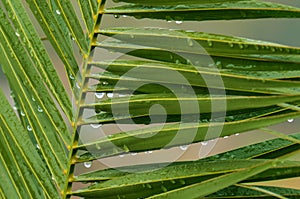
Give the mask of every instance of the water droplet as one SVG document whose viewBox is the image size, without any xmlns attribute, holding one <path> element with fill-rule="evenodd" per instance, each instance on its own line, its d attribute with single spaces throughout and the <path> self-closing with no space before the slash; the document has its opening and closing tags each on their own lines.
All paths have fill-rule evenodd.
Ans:
<svg viewBox="0 0 300 199">
<path fill-rule="evenodd" d="M 130 38 L 133 39 L 136 37 L 132 34 L 130 34 Z"/>
<path fill-rule="evenodd" d="M 125 145 L 124 144 L 123 148 L 125 152 L 129 152 L 130 151 L 128 147 Z"/>
<path fill-rule="evenodd" d="M 103 125 L 101 124 L 90 124 L 91 127 L 96 129 L 97 128 L 101 127 Z"/>
<path fill-rule="evenodd" d="M 22 111 L 20 111 L 21 116 L 25 116 L 25 113 Z"/>
<path fill-rule="evenodd" d="M 239 44 L 239 48 L 242 49 L 244 49 L 244 45 L 243 44 Z"/>
<path fill-rule="evenodd" d="M 124 154 L 120 154 L 119 157 L 123 158 L 125 155 Z"/>
<path fill-rule="evenodd" d="M 151 184 L 146 184 L 146 187 L 150 189 L 152 188 Z"/>
<path fill-rule="evenodd" d="M 136 156 L 138 154 L 136 153 L 131 153 L 132 156 Z"/>
<path fill-rule="evenodd" d="M 180 64 L 180 61 L 178 59 L 174 62 L 177 64 Z"/>
<path fill-rule="evenodd" d="M 161 188 L 163 192 L 167 192 L 168 191 L 166 187 L 162 186 L 161 187 Z"/>
<path fill-rule="evenodd" d="M 271 47 L 271 51 L 274 52 L 277 50 L 273 47 Z"/>
<path fill-rule="evenodd" d="M 109 83 L 105 81 L 101 83 L 104 85 L 108 85 Z"/>
<path fill-rule="evenodd" d="M 84 167 L 89 168 L 92 166 L 92 162 L 84 162 Z"/>
<path fill-rule="evenodd" d="M 120 18 L 120 15 L 115 14 L 114 16 L 116 19 Z"/>
<path fill-rule="evenodd" d="M 107 97 L 109 98 L 113 98 L 114 94 L 112 93 L 107 93 Z"/>
<path fill-rule="evenodd" d="M 229 44 L 228 42 L 229 47 L 233 48 L 234 46 L 234 44 L 230 42 Z"/>
<path fill-rule="evenodd" d="M 37 144 L 36 143 L 36 148 L 39 149 L 40 149 L 40 146 Z"/>
<path fill-rule="evenodd" d="M 100 99 L 104 97 L 105 95 L 105 93 L 100 93 L 96 92 L 95 95 L 98 99 Z"/>
<path fill-rule="evenodd" d="M 169 23 L 173 22 L 171 20 L 167 20 L 168 24 Z"/>
<path fill-rule="evenodd" d="M 79 82 L 76 82 L 76 86 L 79 90 L 80 88 L 80 87 L 78 83 Z"/>
<path fill-rule="evenodd" d="M 13 110 L 17 110 L 17 107 L 15 106 L 13 106 Z"/>
<path fill-rule="evenodd" d="M 100 144 L 98 143 L 95 144 L 96 149 L 100 150 L 101 148 Z"/>
<path fill-rule="evenodd" d="M 239 136 L 241 134 L 237 133 L 236 132 L 235 136 Z"/>
<path fill-rule="evenodd" d="M 20 37 L 20 34 L 17 32 L 14 33 L 17 35 L 15 36 Z"/>
<path fill-rule="evenodd" d="M 184 21 L 180 21 L 178 20 L 174 22 L 177 24 L 182 24 L 183 22 Z"/>
<path fill-rule="evenodd" d="M 126 15 L 122 15 L 122 17 L 127 18 L 125 17 L 129 17 Z"/>
<path fill-rule="evenodd" d="M 207 42 L 208 46 L 212 47 L 213 45 L 212 41 L 211 40 L 207 40 Z"/>
<path fill-rule="evenodd" d="M 225 136 L 222 138 L 226 139 L 230 136 Z"/>
<path fill-rule="evenodd" d="M 27 128 L 28 131 L 32 131 L 32 129 L 30 125 L 28 125 Z"/>
<path fill-rule="evenodd" d="M 189 46 L 193 46 L 193 40 L 189 38 L 188 37 L 187 42 Z"/>
<path fill-rule="evenodd" d="M 34 97 L 32 96 L 31 100 L 32 98 L 32 101 L 36 101 Z"/>
<path fill-rule="evenodd" d="M 185 183 L 186 182 L 182 179 L 179 180 L 180 184 L 184 185 Z"/>
<path fill-rule="evenodd" d="M 43 112 L 43 110 L 39 105 L 37 109 L 38 111 L 39 112 Z"/>
<path fill-rule="evenodd" d="M 294 119 L 292 118 L 290 119 L 286 120 L 290 123 L 294 122 Z"/>
<path fill-rule="evenodd" d="M 171 183 L 174 184 L 177 182 L 174 180 L 170 180 Z"/>
<path fill-rule="evenodd" d="M 69 78 L 73 80 L 74 79 L 75 79 L 73 75 L 71 74 L 70 73 Z"/>
<path fill-rule="evenodd" d="M 119 97 L 124 97 L 128 95 L 125 94 L 119 94 Z"/>
<path fill-rule="evenodd" d="M 201 141 L 201 145 L 205 146 L 209 143 L 207 141 L 203 141 L 202 143 Z"/>
<path fill-rule="evenodd" d="M 56 14 L 60 15 L 62 13 L 58 10 L 56 10 Z"/>
<path fill-rule="evenodd" d="M 188 146 L 189 145 L 183 145 L 179 147 L 181 148 L 180 149 L 184 151 L 187 150 Z"/>
</svg>

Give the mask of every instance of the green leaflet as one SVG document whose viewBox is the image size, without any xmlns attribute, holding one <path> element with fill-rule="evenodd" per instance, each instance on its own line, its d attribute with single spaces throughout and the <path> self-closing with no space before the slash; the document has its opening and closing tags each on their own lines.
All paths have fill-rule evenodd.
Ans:
<svg viewBox="0 0 300 199">
<path fill-rule="evenodd" d="M 162 6 L 137 5 L 132 4 L 106 9 L 104 13 L 108 14 L 135 16 L 138 19 L 144 18 L 157 19 L 180 21 L 192 21 L 215 20 L 223 20 L 246 19 L 269 18 L 296 18 L 300 16 L 299 9 L 294 7 L 268 2 L 259 1 L 253 0 L 248 1 L 228 1 L 217 3 L 207 3 L 207 0 L 203 3 L 193 4 L 177 4 L 175 5 L 171 3 L 171 5 Z"/>
<path fill-rule="evenodd" d="M 26 0 L 31 10 L 37 19 L 44 32 L 47 36 L 48 39 L 51 43 L 56 52 L 64 64 L 69 78 L 72 89 L 75 85 L 75 76 L 79 82 L 81 78 L 78 72 L 79 68 L 73 53 L 72 47 L 65 41 L 69 39 L 60 27 L 59 22 L 55 19 L 54 14 L 50 8 L 49 4 L 45 0 L 37 2 L 33 0 Z"/>
<path fill-rule="evenodd" d="M 47 53 L 45 48 L 39 39 L 38 34 L 31 23 L 30 19 L 23 6 L 20 0 L 10 2 L 12 1 L 2 1 L 8 11 L 14 25 L 17 31 L 15 36 L 22 38 L 24 46 L 31 56 L 32 59 L 34 60 L 35 66 L 41 75 L 44 83 L 46 84 L 51 91 L 51 93 L 56 99 L 67 116 L 70 121 L 72 120 L 72 110 L 70 101 L 61 81 L 58 76 L 48 54 Z"/>
<path fill-rule="evenodd" d="M 1 90 L 0 91 L 0 102 L 1 106 L 0 113 L 0 130 L 1 142 L 0 146 L 1 152 L 1 159 L 0 163 L 1 173 L 6 174 L 9 178 L 3 178 L 9 181 L 9 183 L 4 185 L 16 187 L 14 191 L 10 189 L 6 189 L 2 186 L 2 182 L 0 187 L 6 196 L 6 191 L 11 192 L 16 192 L 14 194 L 20 195 L 25 198 L 26 196 L 36 198 L 41 196 L 44 191 L 47 197 L 54 198 L 59 198 L 56 188 L 50 179 L 52 178 L 49 173 L 33 145 L 32 144 L 28 134 L 20 124 L 20 122 L 10 106 Z"/>
<path fill-rule="evenodd" d="M 170 62 L 178 64 L 191 64 L 197 66 L 211 67 L 212 66 L 216 67 L 219 69 L 225 69 L 234 70 L 238 72 L 237 70 L 249 71 L 266 71 L 270 72 L 277 71 L 286 71 L 293 70 L 291 71 L 299 70 L 299 55 L 278 55 L 276 56 L 273 54 L 266 56 L 259 55 L 259 51 L 256 56 L 250 56 L 245 57 L 245 53 L 243 51 L 237 52 L 239 54 L 220 54 L 216 55 L 212 52 L 209 53 L 212 63 L 208 62 L 203 62 L 199 60 L 206 60 L 208 53 L 199 51 L 192 51 L 192 49 L 188 51 L 183 50 L 179 49 L 169 51 L 168 48 L 164 49 L 159 46 L 160 45 L 154 44 L 158 47 L 152 47 L 132 44 L 124 42 L 117 40 L 106 40 L 97 44 L 98 47 L 107 49 L 111 51 L 120 52 L 130 55 L 138 57 L 167 62 Z M 224 49 L 224 53 L 228 50 Z"/>
<path fill-rule="evenodd" d="M 91 3 L 96 1 L 92 0 L 90 1 L 82 0 L 78 0 L 78 4 L 80 5 L 81 13 L 83 17 L 85 24 L 86 27 L 88 31 L 88 33 L 91 33 L 93 29 L 94 24 L 94 20 L 93 20 L 96 13 L 93 12 L 93 6 L 98 7 L 96 3 L 96 5 L 94 5 Z"/>
<path fill-rule="evenodd" d="M 86 56 L 86 55 L 88 52 L 88 44 L 85 36 L 81 26 L 80 25 L 79 19 L 78 19 L 72 4 L 70 0 L 65 1 L 53 0 L 55 1 L 58 8 L 58 10 L 56 10 L 56 14 L 61 15 L 71 34 L 71 36 L 76 42 L 79 47 L 81 52 Z"/>
<path fill-rule="evenodd" d="M 85 143 L 78 146 L 78 149 L 87 150 L 90 151 L 78 157 L 78 162 L 82 162 L 98 158 L 116 155 L 126 152 L 132 152 L 145 151 L 157 149 L 164 147 L 170 148 L 169 147 L 198 142 L 231 135 L 238 133 L 260 128 L 281 122 L 294 117 L 299 116 L 299 113 L 290 113 L 286 114 L 281 114 L 274 116 L 269 116 L 256 119 L 247 119 L 239 121 L 229 122 L 221 123 L 223 122 L 205 123 L 168 123 L 162 126 L 143 128 L 142 129 L 123 132 L 105 137 L 92 143 Z M 140 136 L 146 138 L 141 140 Z M 208 128 L 212 133 L 208 133 Z"/>
<path fill-rule="evenodd" d="M 120 60 L 112 62 L 103 62 L 91 63 L 108 71 L 112 72 L 115 74 L 104 73 L 88 75 L 88 77 L 101 81 L 105 81 L 118 87 L 126 87 L 134 90 L 136 89 L 145 92 L 158 89 L 164 91 L 166 87 L 171 90 L 175 90 L 174 93 L 179 92 L 191 92 L 188 90 L 191 86 L 200 87 L 205 87 L 223 89 L 271 94 L 285 93 L 288 94 L 295 94 L 299 93 L 300 83 L 297 81 L 281 80 L 244 75 L 230 73 L 225 70 L 219 70 L 215 68 L 210 68 L 179 64 L 175 64 L 160 62 Z M 180 89 L 181 85 L 186 89 Z M 142 88 L 141 85 L 145 85 Z"/>
<path fill-rule="evenodd" d="M 244 161 L 237 160 L 239 161 L 220 161 L 196 163 L 190 162 L 180 163 L 176 163 L 172 166 L 164 167 L 157 171 L 155 167 L 148 167 L 148 165 L 143 165 L 144 167 L 136 168 L 140 170 L 131 170 L 139 173 L 128 174 L 120 172 L 119 168 L 115 171 L 116 177 L 102 183 L 96 184 L 84 189 L 75 192 L 75 195 L 84 196 L 96 196 L 106 198 L 112 197 L 114 195 L 124 196 L 133 198 L 136 197 L 151 197 L 151 195 L 162 194 L 168 190 L 184 189 L 184 187 L 188 187 L 201 182 L 201 181 L 210 179 L 214 180 L 215 176 L 222 178 L 221 175 L 228 175 L 241 172 L 247 168 L 250 168 L 268 162 L 264 160 Z M 115 170 L 109 170 L 105 171 L 102 171 L 85 174 L 81 177 L 77 178 L 83 180 L 95 180 L 99 176 L 103 177 L 108 174 L 109 179 Z M 164 172 L 164 176 L 160 174 Z M 119 174 L 124 176 L 116 176 Z"/>
<path fill-rule="evenodd" d="M 228 96 L 209 95 L 195 95 L 189 94 L 176 96 L 175 94 L 143 94 L 139 95 L 135 95 L 131 97 L 123 97 L 114 99 L 110 99 L 102 101 L 98 103 L 88 104 L 82 105 L 83 107 L 92 108 L 103 111 L 117 113 L 121 115 L 126 113 L 129 108 L 130 113 L 136 115 L 150 115 L 149 110 L 153 105 L 158 104 L 164 107 L 165 112 L 160 112 L 157 109 L 157 114 L 166 114 L 170 115 L 181 114 L 192 114 L 216 112 L 220 112 L 233 111 L 237 110 L 254 108 L 267 107 L 273 105 L 279 104 L 285 102 L 290 102 L 300 100 L 300 96 L 294 95 L 296 96 L 234 96 L 226 95 Z"/>
<path fill-rule="evenodd" d="M 28 131 L 32 131 L 35 139 L 39 145 L 44 158 L 51 172 L 60 187 L 62 186 L 64 177 L 62 174 L 66 168 L 66 152 L 64 147 L 70 145 L 70 136 L 66 125 L 47 90 L 43 84 L 40 84 L 42 81 L 28 56 L 24 51 L 24 48 L 20 45 L 18 40 L 13 40 L 16 36 L 13 31 L 9 29 L 4 17 L 1 17 L 0 25 L 2 26 L 0 37 L 2 53 L 1 55 L 2 67 L 9 81 L 11 88 L 16 94 L 15 98 L 22 112 L 20 115 L 26 118 L 27 124 L 24 124 Z M 6 29 L 3 28 L 6 23 Z"/>
<path fill-rule="evenodd" d="M 247 58 L 255 55 L 259 58 L 260 56 L 267 55 L 271 57 L 275 55 L 300 55 L 300 49 L 296 47 L 291 47 L 274 43 L 237 37 L 221 35 L 209 33 L 180 30 L 173 30 L 158 28 L 142 28 L 120 27 L 115 28 L 105 29 L 97 31 L 101 34 L 113 37 L 110 41 L 114 41 L 116 39 L 128 42 L 132 44 L 148 47 L 147 46 L 168 50 L 179 54 L 184 53 L 193 53 L 202 55 L 219 56 L 217 55 L 226 56 L 233 56 Z M 299 62 L 299 57 L 297 59 Z"/>
<path fill-rule="evenodd" d="M 197 0 L 171 0 L 173 1 L 165 0 L 150 0 L 152 1 L 144 0 L 112 0 L 117 3 L 120 2 L 132 3 L 142 5 L 177 5 L 184 4 L 188 5 L 199 4 L 206 4 L 211 3 L 213 4 L 227 2 L 231 2 L 244 1 L 242 0 L 201 0 L 201 2 L 200 2 Z"/>
<path fill-rule="evenodd" d="M 278 187 L 270 187 L 256 186 L 260 189 L 250 189 L 252 188 L 256 188 L 249 186 L 248 188 L 240 186 L 231 186 L 229 187 L 224 189 L 208 196 L 205 198 L 213 198 L 218 199 L 216 198 L 232 197 L 231 193 L 234 193 L 234 198 L 239 198 L 237 199 L 244 198 L 273 198 L 274 194 L 276 194 L 276 197 L 281 198 L 287 197 L 290 198 L 295 198 L 299 195 L 300 191 L 295 189 L 282 188 Z M 264 192 L 260 191 L 262 190 L 266 191 Z M 266 193 L 267 190 L 270 193 Z M 280 196 L 280 197 L 277 196 L 281 195 Z"/>
</svg>

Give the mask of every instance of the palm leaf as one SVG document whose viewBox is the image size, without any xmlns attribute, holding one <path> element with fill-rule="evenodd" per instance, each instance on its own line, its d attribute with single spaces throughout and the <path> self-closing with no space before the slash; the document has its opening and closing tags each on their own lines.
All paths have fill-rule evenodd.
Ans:
<svg viewBox="0 0 300 199">
<path fill-rule="evenodd" d="M 1 108 L 0 113 L 0 169 L 3 180 L 0 185 L 0 198 L 68 198 L 79 196 L 90 198 L 194 198 L 202 197 L 215 198 L 234 198 L 272 197 L 283 198 L 300 196 L 299 190 L 268 186 L 263 187 L 258 184 L 265 181 L 286 179 L 300 175 L 299 162 L 288 159 L 299 152 L 299 134 L 288 135 L 265 128 L 299 116 L 299 62 L 300 48 L 239 37 L 185 30 L 173 30 L 158 28 L 116 27 L 112 25 L 102 29 L 102 21 L 111 16 L 129 16 L 139 19 L 157 19 L 177 22 L 190 21 L 278 18 L 300 18 L 300 9 L 282 4 L 253 0 L 215 0 L 211 1 L 181 0 L 166 1 L 122 0 L 106 7 L 106 1 L 96 0 L 85 1 L 27 0 L 30 12 L 20 0 L 3 1 L 0 10 L 0 62 L 10 87 L 15 105 L 16 115 L 1 90 L 0 95 Z M 255 129 L 260 129 L 268 132 L 277 138 L 195 161 L 154 163 L 111 168 L 79 173 L 75 172 L 80 163 L 111 158 L 115 156 L 159 150 L 225 137 Z M 138 129 L 121 131 L 96 140 L 86 141 L 80 139 L 89 125 L 96 129 L 102 125 L 129 124 L 133 121 L 140 125 Z M 59 77 L 50 50 L 44 46 L 39 28 L 64 66 L 67 83 L 63 84 L 64 78 Z M 102 59 L 99 52 L 109 51 L 118 52 L 122 59 Z M 91 183 L 83 188 L 75 188 L 77 183 Z M 72 89 L 73 105 L 67 93 Z M 164 107 L 164 111 L 156 110 L 156 105 Z"/>
</svg>

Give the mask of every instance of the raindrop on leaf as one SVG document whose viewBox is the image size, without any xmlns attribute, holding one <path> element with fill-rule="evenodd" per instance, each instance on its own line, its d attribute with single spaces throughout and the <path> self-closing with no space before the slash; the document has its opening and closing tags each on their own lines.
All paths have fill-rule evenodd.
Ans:
<svg viewBox="0 0 300 199">
<path fill-rule="evenodd" d="M 84 167 L 89 168 L 92 166 L 92 162 L 84 162 Z"/>
<path fill-rule="evenodd" d="M 101 127 L 103 125 L 101 124 L 90 124 L 91 127 L 96 129 L 97 128 Z"/>
<path fill-rule="evenodd" d="M 32 129 L 30 125 L 28 125 L 27 128 L 28 131 L 32 131 Z"/>
<path fill-rule="evenodd" d="M 37 112 L 41 112 L 39 113 L 43 112 L 43 110 L 39 105 L 37 109 L 39 111 Z"/>
<path fill-rule="evenodd" d="M 60 15 L 62 13 L 58 10 L 56 10 L 56 14 Z"/>
<path fill-rule="evenodd" d="M 183 145 L 179 147 L 181 148 L 180 149 L 184 151 L 187 150 L 188 146 L 189 145 Z"/>
<path fill-rule="evenodd" d="M 105 95 L 105 93 L 100 93 L 96 92 L 95 95 L 98 99 L 100 99 L 104 97 Z"/>
<path fill-rule="evenodd" d="M 290 119 L 286 120 L 290 123 L 294 122 L 294 119 L 292 118 Z"/>
</svg>

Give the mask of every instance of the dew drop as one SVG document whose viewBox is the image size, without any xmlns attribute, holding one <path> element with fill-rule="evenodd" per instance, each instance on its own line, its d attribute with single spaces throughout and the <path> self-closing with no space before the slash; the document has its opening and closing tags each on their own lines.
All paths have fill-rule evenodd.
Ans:
<svg viewBox="0 0 300 199">
<path fill-rule="evenodd" d="M 107 93 L 107 97 L 109 98 L 113 98 L 114 94 L 112 93 Z"/>
<path fill-rule="evenodd" d="M 151 189 L 152 188 L 151 184 L 146 184 L 147 188 Z"/>
<path fill-rule="evenodd" d="M 229 44 L 228 42 L 229 47 L 233 48 L 234 46 L 234 44 L 230 42 Z"/>
<path fill-rule="evenodd" d="M 58 10 L 56 10 L 56 14 L 60 15 L 62 13 Z"/>
<path fill-rule="evenodd" d="M 138 154 L 136 153 L 131 153 L 132 156 L 136 156 Z"/>
<path fill-rule="evenodd" d="M 243 44 L 239 44 L 239 48 L 242 49 L 244 49 L 244 45 Z"/>
<path fill-rule="evenodd" d="M 43 112 L 43 110 L 39 105 L 37 109 L 39 111 L 37 112 L 41 112 L 39 113 Z"/>
<path fill-rule="evenodd" d="M 236 132 L 235 136 L 239 136 L 241 134 L 237 133 Z"/>
<path fill-rule="evenodd" d="M 96 149 L 100 150 L 101 148 L 100 144 L 98 143 L 95 144 Z"/>
<path fill-rule="evenodd" d="M 179 147 L 181 148 L 180 149 L 184 151 L 187 150 L 188 146 L 189 145 L 183 145 Z"/>
<path fill-rule="evenodd" d="M 25 113 L 22 111 L 20 111 L 21 116 L 25 116 Z"/>
<path fill-rule="evenodd" d="M 36 148 L 39 149 L 40 149 L 40 147 L 37 143 Z"/>
<path fill-rule="evenodd" d="M 95 129 L 101 127 L 103 125 L 101 124 L 90 124 L 91 127 Z"/>
<path fill-rule="evenodd" d="M 212 41 L 211 40 L 207 40 L 207 42 L 208 46 L 212 47 L 213 45 Z"/>
<path fill-rule="evenodd" d="M 203 146 L 205 146 L 209 143 L 205 141 L 201 142 L 202 147 Z"/>
<path fill-rule="evenodd" d="M 193 46 L 193 40 L 189 38 L 187 40 L 188 46 Z"/>
<path fill-rule="evenodd" d="M 178 20 L 174 22 L 177 24 L 182 24 L 183 22 L 184 21 L 180 21 Z"/>
<path fill-rule="evenodd" d="M 104 97 L 105 95 L 105 93 L 100 93 L 96 92 L 95 95 L 98 99 L 100 99 Z"/>
<path fill-rule="evenodd" d="M 14 33 L 17 35 L 15 36 L 20 37 L 20 34 L 17 32 Z"/>
<path fill-rule="evenodd" d="M 162 186 L 161 187 L 161 188 L 163 192 L 167 192 L 168 191 L 166 187 Z"/>
<path fill-rule="evenodd" d="M 185 183 L 186 182 L 182 179 L 179 180 L 180 184 L 184 185 Z"/>
<path fill-rule="evenodd" d="M 116 15 L 118 14 L 114 15 L 114 16 L 116 19 L 120 18 L 120 15 Z"/>
<path fill-rule="evenodd" d="M 294 119 L 292 118 L 290 119 L 286 120 L 290 123 L 294 122 Z"/>
<path fill-rule="evenodd" d="M 79 82 L 76 82 L 76 86 L 79 90 L 80 88 L 80 87 L 78 83 Z"/>
<path fill-rule="evenodd" d="M 13 110 L 17 110 L 17 107 L 15 106 L 13 106 Z"/>
<path fill-rule="evenodd" d="M 128 95 L 125 94 L 119 94 L 119 97 L 124 97 Z"/>
<path fill-rule="evenodd" d="M 33 100 L 31 101 L 36 101 L 34 97 L 30 98 Z"/>
<path fill-rule="evenodd" d="M 84 167 L 89 168 L 92 166 L 92 162 L 84 162 Z"/>
<path fill-rule="evenodd" d="M 120 155 L 118 156 L 122 158 L 126 155 L 122 154 Z"/>
<path fill-rule="evenodd" d="M 73 80 L 74 79 L 75 79 L 73 75 L 71 74 L 70 73 L 69 78 Z"/>
<path fill-rule="evenodd" d="M 30 125 L 28 125 L 27 128 L 28 131 L 32 131 L 32 129 Z"/>
<path fill-rule="evenodd" d="M 222 138 L 226 139 L 230 136 L 225 136 Z"/>
</svg>

